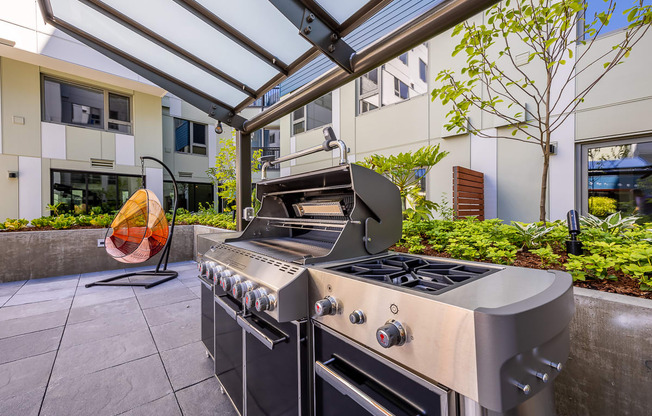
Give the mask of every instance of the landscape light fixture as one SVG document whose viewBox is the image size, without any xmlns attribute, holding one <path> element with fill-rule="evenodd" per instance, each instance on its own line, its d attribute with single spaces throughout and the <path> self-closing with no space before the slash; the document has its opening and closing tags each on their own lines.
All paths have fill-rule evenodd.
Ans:
<svg viewBox="0 0 652 416">
<path fill-rule="evenodd" d="M 566 241 L 566 249 L 568 254 L 579 255 L 583 255 L 582 242 L 576 239 L 580 232 L 580 226 L 579 215 L 576 210 L 570 210 L 567 214 L 567 222 L 570 238 L 571 239 Z"/>
</svg>

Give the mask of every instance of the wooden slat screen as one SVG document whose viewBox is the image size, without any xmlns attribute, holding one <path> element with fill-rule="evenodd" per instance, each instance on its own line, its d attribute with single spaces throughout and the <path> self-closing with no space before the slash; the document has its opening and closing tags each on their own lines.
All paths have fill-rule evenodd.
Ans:
<svg viewBox="0 0 652 416">
<path fill-rule="evenodd" d="M 459 166 L 453 166 L 453 206 L 455 219 L 458 219 L 472 216 L 476 217 L 480 220 L 484 220 L 484 177 L 483 173 Z"/>
</svg>

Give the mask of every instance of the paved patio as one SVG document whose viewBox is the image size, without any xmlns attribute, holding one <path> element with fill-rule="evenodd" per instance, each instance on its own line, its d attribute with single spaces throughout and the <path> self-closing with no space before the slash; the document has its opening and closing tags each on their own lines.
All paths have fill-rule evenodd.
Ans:
<svg viewBox="0 0 652 416">
<path fill-rule="evenodd" d="M 200 334 L 200 286 L 194 262 L 172 263 L 169 268 L 179 271 L 179 278 L 150 289 L 126 287 L 83 287 L 87 283 L 123 272 L 119 270 L 0 284 L 0 415 L 158 415 L 236 415 L 227 397 L 219 393 L 219 384 L 213 375 L 212 361 L 206 357 Z"/>
</svg>

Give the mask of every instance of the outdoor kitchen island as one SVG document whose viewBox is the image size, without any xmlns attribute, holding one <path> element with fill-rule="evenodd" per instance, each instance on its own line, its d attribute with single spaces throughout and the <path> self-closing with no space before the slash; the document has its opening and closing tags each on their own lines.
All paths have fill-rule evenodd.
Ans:
<svg viewBox="0 0 652 416">
<path fill-rule="evenodd" d="M 203 340 L 215 363 L 215 374 L 237 410 L 245 415 L 415 415 L 472 415 L 489 414 L 554 415 L 553 383 L 570 353 L 568 327 L 574 308 L 570 275 L 562 273 L 386 252 L 401 236 L 401 201 L 397 188 L 383 176 L 347 161 L 344 155 L 339 167 L 258 182 L 256 191 L 262 207 L 238 238 L 214 239 L 199 263 L 200 278 L 204 281 L 202 323 Z M 317 147 L 272 161 L 268 165 L 323 150 L 346 146 L 332 139 Z"/>
</svg>

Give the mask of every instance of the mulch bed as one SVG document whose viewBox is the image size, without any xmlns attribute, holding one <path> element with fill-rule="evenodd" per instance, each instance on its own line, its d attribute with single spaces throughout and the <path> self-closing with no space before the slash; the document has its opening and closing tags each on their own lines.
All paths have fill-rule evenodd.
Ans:
<svg viewBox="0 0 652 416">
<path fill-rule="evenodd" d="M 652 299 L 652 292 L 640 291 L 638 282 L 624 275 L 620 272 L 612 272 L 619 280 L 598 280 L 574 281 L 574 286 L 607 292 L 650 299 Z M 565 252 L 555 251 L 561 256 L 560 260 L 561 264 L 549 267 L 543 265 L 539 257 L 533 253 L 525 252 L 518 252 L 513 266 L 545 270 L 552 269 L 565 271 L 564 264 L 568 258 Z M 435 251 L 428 245 L 423 254 L 436 257 L 449 258 L 451 257 L 449 253 Z M 404 253 L 408 252 L 407 248 L 392 246 L 390 250 Z"/>
</svg>

